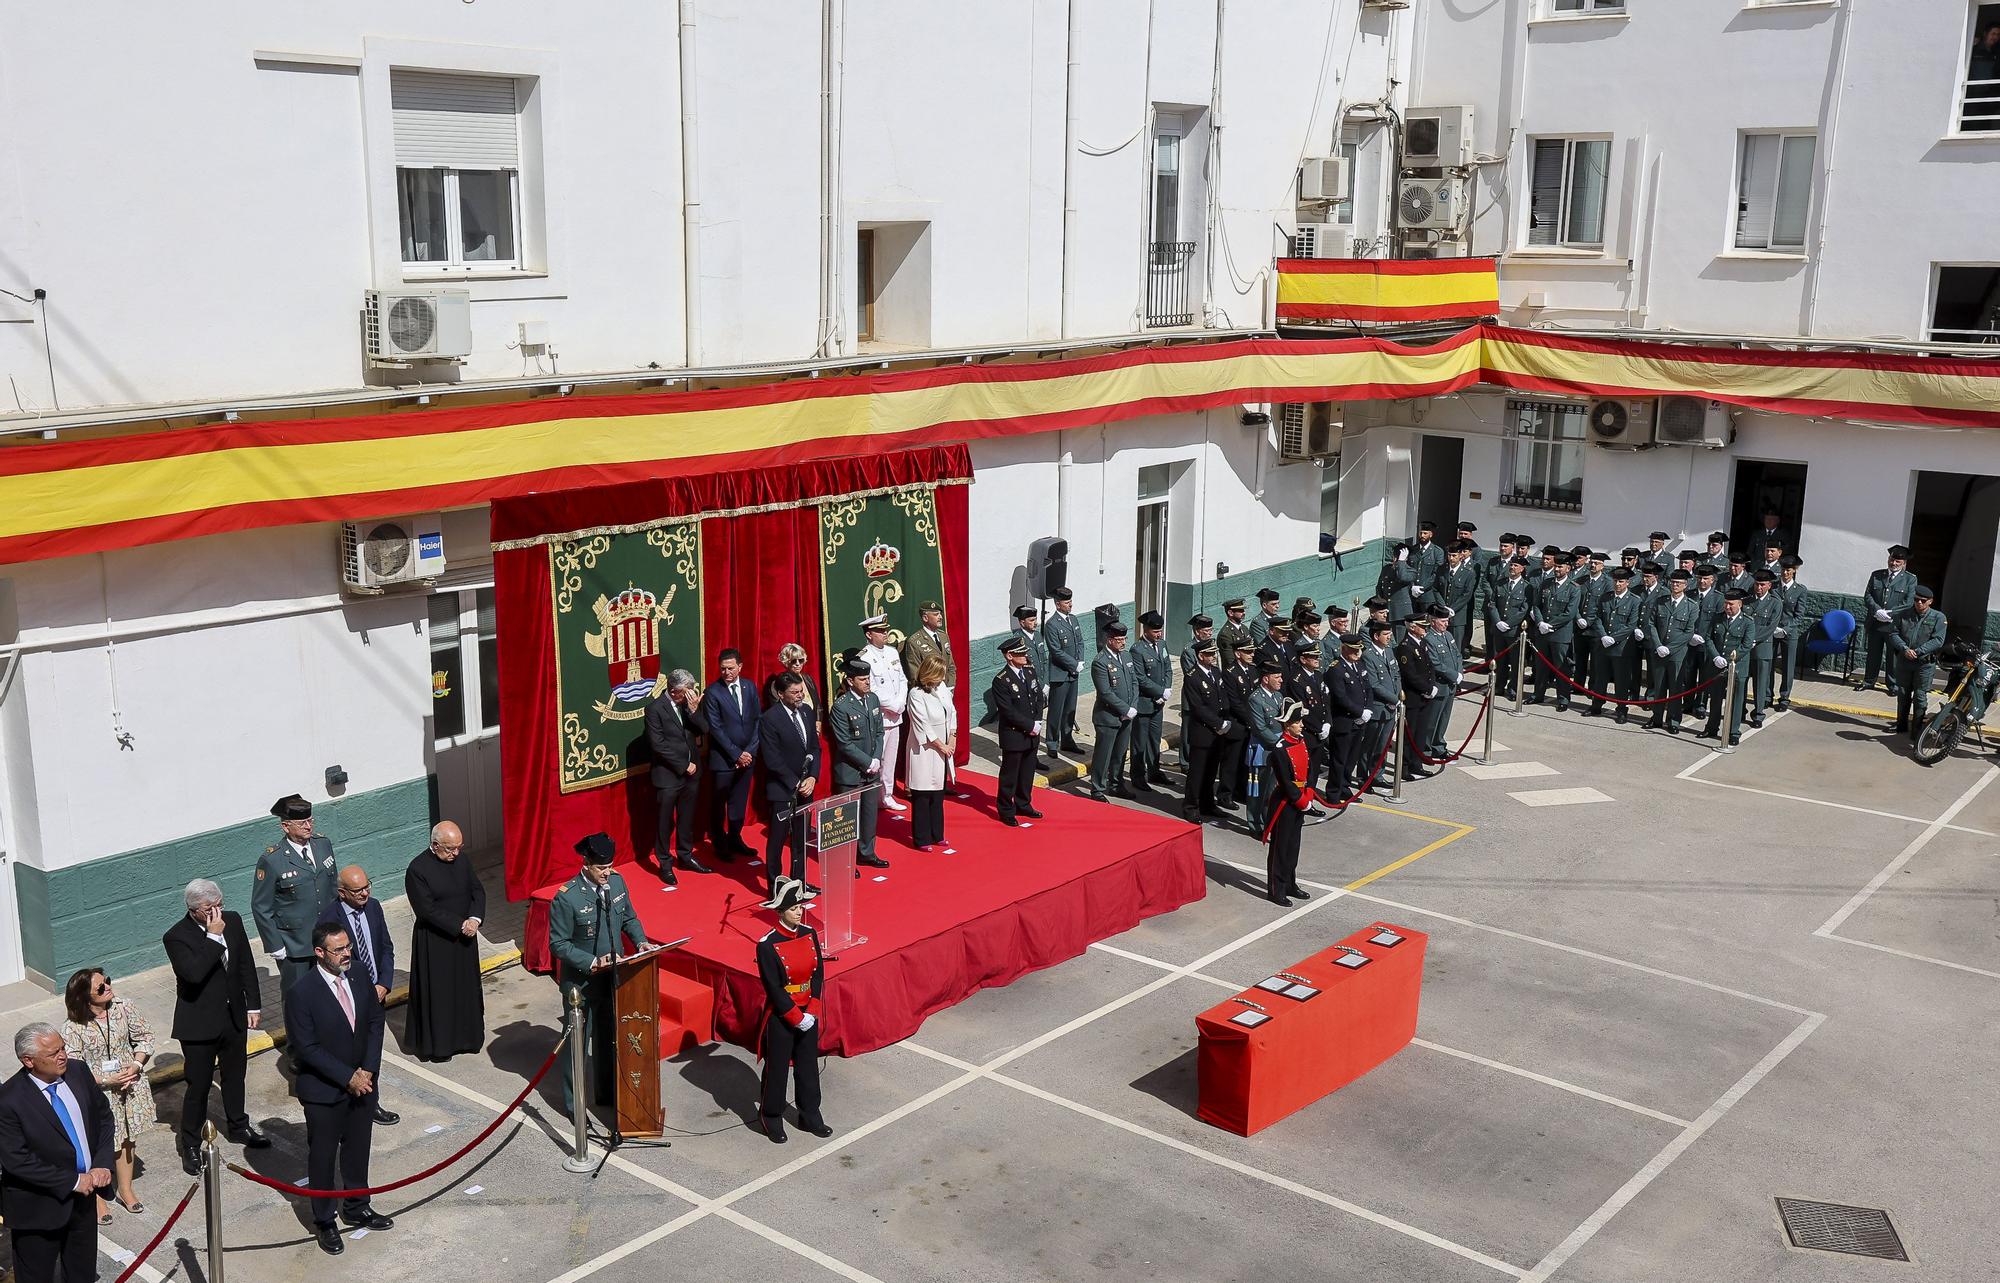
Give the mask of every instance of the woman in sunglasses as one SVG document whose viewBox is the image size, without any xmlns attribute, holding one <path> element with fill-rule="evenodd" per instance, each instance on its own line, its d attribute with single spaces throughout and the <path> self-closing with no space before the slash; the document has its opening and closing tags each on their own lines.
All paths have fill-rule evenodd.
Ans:
<svg viewBox="0 0 2000 1283">
<path fill-rule="evenodd" d="M 69 1056 L 89 1066 L 111 1103 L 114 1126 L 114 1182 L 116 1201 L 130 1213 L 139 1214 L 146 1210 L 133 1189 L 137 1132 L 155 1125 L 157 1118 L 153 1095 L 145 1070 L 155 1051 L 151 1031 L 135 1010 L 115 995 L 108 975 L 102 969 L 88 968 L 73 973 L 64 989 L 67 1017 L 61 1028 Z M 109 1224 L 112 1218 L 105 1197 L 98 1195 L 99 1225 Z"/>
</svg>

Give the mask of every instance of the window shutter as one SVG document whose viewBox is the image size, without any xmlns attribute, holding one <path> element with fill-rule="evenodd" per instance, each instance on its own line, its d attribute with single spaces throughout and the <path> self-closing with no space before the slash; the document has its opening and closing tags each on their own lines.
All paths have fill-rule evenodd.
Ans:
<svg viewBox="0 0 2000 1283">
<path fill-rule="evenodd" d="M 1773 247 L 1803 248 L 1806 237 L 1807 220 L 1812 189 L 1816 139 L 1810 136 L 1794 136 L 1783 139 L 1777 187 L 1777 196 L 1771 240 Z"/>
<path fill-rule="evenodd" d="M 1775 135 L 1744 135 L 1739 182 L 1736 246 L 1740 248 L 1765 249 L 1770 246 L 1775 209 L 1775 193 L 1781 139 Z"/>
<path fill-rule="evenodd" d="M 1610 145 L 1608 140 L 1577 140 L 1572 145 L 1568 223 L 1564 237 L 1565 244 L 1598 245 L 1604 241 L 1604 217 L 1607 194 Z"/>
<path fill-rule="evenodd" d="M 1558 241 L 1565 154 L 1565 140 L 1559 139 L 1536 139 L 1533 155 L 1531 183 L 1529 245 L 1555 245 Z"/>
<path fill-rule="evenodd" d="M 396 161 L 399 166 L 515 170 L 519 169 L 519 139 L 516 85 L 514 78 L 420 71 L 394 70 L 390 81 Z"/>
</svg>

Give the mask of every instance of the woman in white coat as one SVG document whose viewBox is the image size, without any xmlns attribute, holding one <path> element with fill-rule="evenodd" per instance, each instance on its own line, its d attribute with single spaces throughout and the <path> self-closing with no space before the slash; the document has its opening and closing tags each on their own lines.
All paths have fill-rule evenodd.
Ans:
<svg viewBox="0 0 2000 1283">
<path fill-rule="evenodd" d="M 943 682 L 945 665 L 933 654 L 920 663 L 906 709 L 908 728 L 905 738 L 907 753 L 905 781 L 911 800 L 912 841 L 916 851 L 927 852 L 945 842 L 943 796 L 952 781 L 956 731 L 956 713 Z"/>
</svg>

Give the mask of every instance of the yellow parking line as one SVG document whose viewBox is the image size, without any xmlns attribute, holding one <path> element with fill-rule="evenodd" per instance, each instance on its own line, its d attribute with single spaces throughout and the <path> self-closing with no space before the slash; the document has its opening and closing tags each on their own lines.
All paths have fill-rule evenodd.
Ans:
<svg viewBox="0 0 2000 1283">
<path fill-rule="evenodd" d="M 1389 815 L 1423 821 L 1431 824 L 1449 828 L 1458 828 L 1463 827 L 1460 822 L 1447 820 L 1420 814 L 1396 807 L 1387 807 L 1375 804 L 1355 802 L 1352 806 Z"/>
<path fill-rule="evenodd" d="M 1893 722 L 1897 716 L 1893 710 L 1885 710 L 1795 697 L 1790 701 L 1793 706 L 1807 707 L 1857 716 L 1876 718 Z"/>
<path fill-rule="evenodd" d="M 1476 831 L 1474 826 L 1456 824 L 1455 831 L 1416 851 L 1400 858 L 1346 885 L 1343 889 L 1351 891 L 1360 889 Z M 1390 812 L 1398 815 L 1402 812 Z"/>
</svg>

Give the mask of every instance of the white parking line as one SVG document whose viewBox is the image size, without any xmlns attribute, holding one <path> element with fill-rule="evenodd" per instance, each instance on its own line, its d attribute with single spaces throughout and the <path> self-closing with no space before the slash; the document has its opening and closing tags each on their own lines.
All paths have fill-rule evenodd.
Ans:
<svg viewBox="0 0 2000 1283">
<path fill-rule="evenodd" d="M 2000 774 L 2000 767 L 1991 766 L 1937 819 L 1933 821 L 1866 885 L 1814 932 L 1815 936 L 1828 937 L 1912 859 Z"/>
<path fill-rule="evenodd" d="M 1675 777 L 1705 786 L 1724 789 L 1784 800 L 1826 807 L 1893 820 L 1926 825 L 1934 822 L 1923 817 L 1907 815 L 1822 799 L 1699 778 L 1689 773 L 1712 759 L 1706 757 L 1693 764 Z M 1945 829 L 1982 837 L 1994 837 L 2000 835 L 1985 830 L 1955 825 L 1944 825 Z"/>
<path fill-rule="evenodd" d="M 1824 1022 L 1824 1015 L 1810 1015 L 1693 1123 L 1676 1136 L 1649 1163 L 1620 1187 L 1589 1217 L 1525 1275 L 1524 1283 L 1543 1283 L 1600 1231 L 1605 1225 L 1723 1117 L 1748 1091 L 1764 1078 Z"/>
<path fill-rule="evenodd" d="M 1814 933 L 1821 938 L 1870 949 L 1909 960 L 1926 963 L 1995 979 L 2000 979 L 2000 971 L 1988 970 L 1952 961 L 1906 951 L 1866 941 L 1830 933 Z"/>
</svg>

